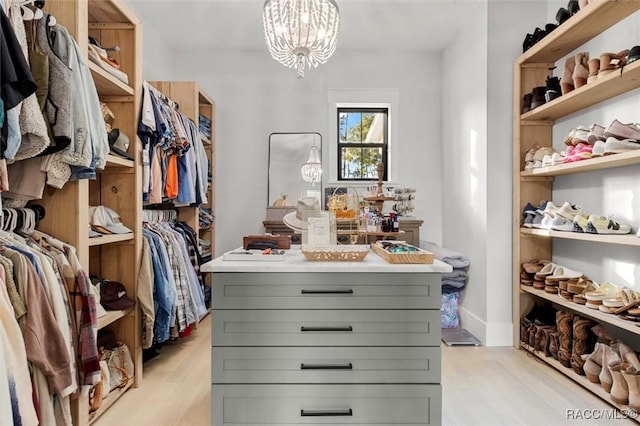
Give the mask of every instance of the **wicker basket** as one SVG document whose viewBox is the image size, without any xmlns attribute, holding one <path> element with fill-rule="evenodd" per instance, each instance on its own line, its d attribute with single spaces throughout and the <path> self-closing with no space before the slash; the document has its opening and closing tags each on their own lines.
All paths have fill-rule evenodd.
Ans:
<svg viewBox="0 0 640 426">
<path fill-rule="evenodd" d="M 325 246 L 307 247 L 303 246 L 301 250 L 306 259 L 312 261 L 363 261 L 369 252 L 368 246 L 358 245 L 333 245 L 331 246 Z"/>
<path fill-rule="evenodd" d="M 417 248 L 417 251 L 411 252 L 391 253 L 384 249 L 377 243 L 370 245 L 373 251 L 389 263 L 394 264 L 432 264 L 435 257 L 433 253 Z"/>
</svg>

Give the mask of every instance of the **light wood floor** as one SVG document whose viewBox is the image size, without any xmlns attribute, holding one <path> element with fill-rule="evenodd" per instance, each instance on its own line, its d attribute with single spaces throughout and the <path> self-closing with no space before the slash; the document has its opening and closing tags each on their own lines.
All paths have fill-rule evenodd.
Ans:
<svg viewBox="0 0 640 426">
<path fill-rule="evenodd" d="M 636 423 L 629 420 L 567 420 L 567 410 L 609 410 L 611 406 L 554 370 L 522 352 L 509 347 L 492 348 L 480 347 L 452 347 L 442 346 L 443 425 L 496 426 L 505 425 L 612 425 L 619 426 Z M 93 424 L 97 426 L 210 426 L 210 378 L 211 316 L 207 316 L 189 338 L 164 347 L 161 355 L 144 364 L 144 384 L 138 389 L 131 389 Z"/>
</svg>

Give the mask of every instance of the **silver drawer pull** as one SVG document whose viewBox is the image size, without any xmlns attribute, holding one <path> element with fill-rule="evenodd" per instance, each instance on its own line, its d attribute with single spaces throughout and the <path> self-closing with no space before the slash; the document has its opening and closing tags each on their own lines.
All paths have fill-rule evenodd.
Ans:
<svg viewBox="0 0 640 426">
<path fill-rule="evenodd" d="M 324 294 L 322 295 L 331 294 L 354 294 L 354 293 L 353 289 L 335 290 L 310 290 L 302 289 L 300 294 Z"/>
<path fill-rule="evenodd" d="M 301 326 L 301 332 L 350 332 L 354 331 L 352 326 L 340 327 L 324 327 L 320 326 L 316 327 L 305 326 Z"/>
<path fill-rule="evenodd" d="M 305 416 L 353 416 L 353 412 L 352 409 L 344 410 L 306 410 L 302 409 L 300 415 L 304 417 Z"/>
<path fill-rule="evenodd" d="M 303 370 L 352 370 L 353 368 L 352 363 L 344 364 L 307 364 L 301 363 L 300 369 Z"/>
</svg>

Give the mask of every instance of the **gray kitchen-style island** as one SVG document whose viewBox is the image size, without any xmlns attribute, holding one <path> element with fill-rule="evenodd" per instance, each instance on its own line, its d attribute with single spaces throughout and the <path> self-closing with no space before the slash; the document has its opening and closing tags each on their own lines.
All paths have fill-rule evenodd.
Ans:
<svg viewBox="0 0 640 426">
<path fill-rule="evenodd" d="M 286 252 L 284 261 L 228 261 L 220 257 L 203 265 L 201 271 L 212 273 L 212 422 L 213 426 L 234 425 L 316 425 L 337 424 L 360 425 L 428 425 L 441 423 L 441 384 L 440 333 L 441 273 L 451 272 L 450 266 L 436 260 L 431 264 L 390 264 L 373 252 L 360 262 L 319 262 L 306 260 L 298 247 Z"/>
</svg>

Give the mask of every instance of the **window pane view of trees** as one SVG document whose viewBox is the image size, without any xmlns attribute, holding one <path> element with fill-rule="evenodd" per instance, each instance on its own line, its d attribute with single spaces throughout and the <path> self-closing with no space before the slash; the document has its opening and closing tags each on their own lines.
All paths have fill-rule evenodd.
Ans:
<svg viewBox="0 0 640 426">
<path fill-rule="evenodd" d="M 339 123 L 339 145 L 340 179 L 377 179 L 377 164 L 381 161 L 386 164 L 386 110 L 346 109 L 340 109 L 338 113 Z"/>
</svg>

